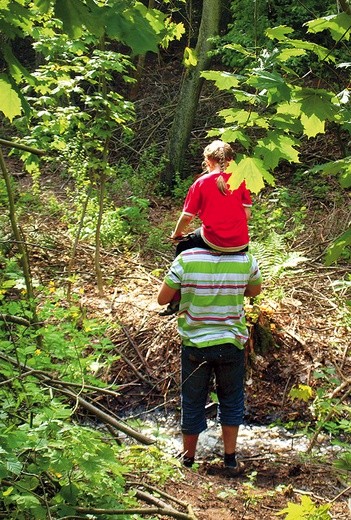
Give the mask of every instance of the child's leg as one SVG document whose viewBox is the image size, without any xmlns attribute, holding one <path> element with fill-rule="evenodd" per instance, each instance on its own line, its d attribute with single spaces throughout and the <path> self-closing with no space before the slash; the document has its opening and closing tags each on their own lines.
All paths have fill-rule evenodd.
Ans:
<svg viewBox="0 0 351 520">
<path fill-rule="evenodd" d="M 176 247 L 175 258 L 184 251 L 196 247 L 203 247 L 208 248 L 208 247 L 203 240 L 200 233 L 200 228 L 195 231 L 196 232 L 191 233 L 183 240 L 179 241 Z M 171 315 L 179 311 L 179 306 L 180 298 L 181 296 L 180 291 L 177 291 L 174 296 L 172 300 L 169 304 L 165 310 L 160 312 L 159 315 L 164 316 Z"/>
</svg>

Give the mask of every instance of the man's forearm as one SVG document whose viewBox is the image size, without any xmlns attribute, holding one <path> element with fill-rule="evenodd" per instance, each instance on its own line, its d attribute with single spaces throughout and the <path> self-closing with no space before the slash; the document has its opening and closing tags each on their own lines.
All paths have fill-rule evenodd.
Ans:
<svg viewBox="0 0 351 520">
<path fill-rule="evenodd" d="M 245 288 L 244 296 L 250 297 L 254 297 L 260 294 L 261 290 L 261 284 L 257 284 L 259 285 L 247 285 L 246 290 Z"/>
</svg>

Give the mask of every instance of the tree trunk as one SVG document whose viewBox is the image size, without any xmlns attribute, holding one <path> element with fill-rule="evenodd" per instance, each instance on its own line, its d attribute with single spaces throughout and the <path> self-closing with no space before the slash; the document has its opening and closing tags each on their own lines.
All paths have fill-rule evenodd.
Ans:
<svg viewBox="0 0 351 520">
<path fill-rule="evenodd" d="M 209 52 L 212 47 L 212 43 L 208 39 L 218 34 L 221 8 L 221 0 L 203 0 L 203 6 L 198 38 L 195 50 L 197 58 L 197 62 L 195 66 L 191 66 L 186 70 L 180 92 L 176 110 L 170 134 L 167 152 L 168 164 L 161 178 L 167 189 L 170 190 L 173 186 L 176 174 L 182 175 L 185 151 L 189 142 L 203 81 L 200 75 L 209 65 L 210 61 Z"/>
</svg>

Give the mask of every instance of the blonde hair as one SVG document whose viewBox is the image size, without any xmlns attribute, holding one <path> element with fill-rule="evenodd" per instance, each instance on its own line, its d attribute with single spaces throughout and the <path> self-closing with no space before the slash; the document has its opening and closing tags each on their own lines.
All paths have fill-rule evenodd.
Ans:
<svg viewBox="0 0 351 520">
<path fill-rule="evenodd" d="M 218 163 L 222 172 L 224 172 L 226 167 L 226 163 L 233 159 L 234 155 L 233 150 L 229 144 L 220 140 L 216 140 L 211 143 L 205 147 L 203 154 L 204 158 L 203 166 L 206 171 L 208 171 L 206 160 L 211 160 Z M 217 184 L 218 188 L 223 195 L 227 194 L 228 190 L 227 185 L 222 175 L 217 178 Z"/>
</svg>

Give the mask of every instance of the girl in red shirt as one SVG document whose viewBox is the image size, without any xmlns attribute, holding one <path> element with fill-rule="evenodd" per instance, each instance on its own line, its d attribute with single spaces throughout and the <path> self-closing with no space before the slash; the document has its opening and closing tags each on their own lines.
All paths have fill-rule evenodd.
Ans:
<svg viewBox="0 0 351 520">
<path fill-rule="evenodd" d="M 251 215 L 251 209 L 252 203 L 250 193 L 243 181 L 236 190 L 231 190 L 228 184 L 230 174 L 225 172 L 229 163 L 233 159 L 234 153 L 230 145 L 220 140 L 215 140 L 204 148 L 204 165 L 207 172 L 200 176 L 191 186 L 186 197 L 181 215 L 171 236 L 173 240 L 180 240 L 176 249 L 176 255 L 187 249 L 198 247 L 231 253 L 247 251 L 249 242 L 248 221 Z M 190 223 L 197 215 L 202 222 L 201 227 L 183 239 L 184 232 Z M 177 301 L 172 301 L 162 315 L 172 314 L 177 311 Z"/>
</svg>

